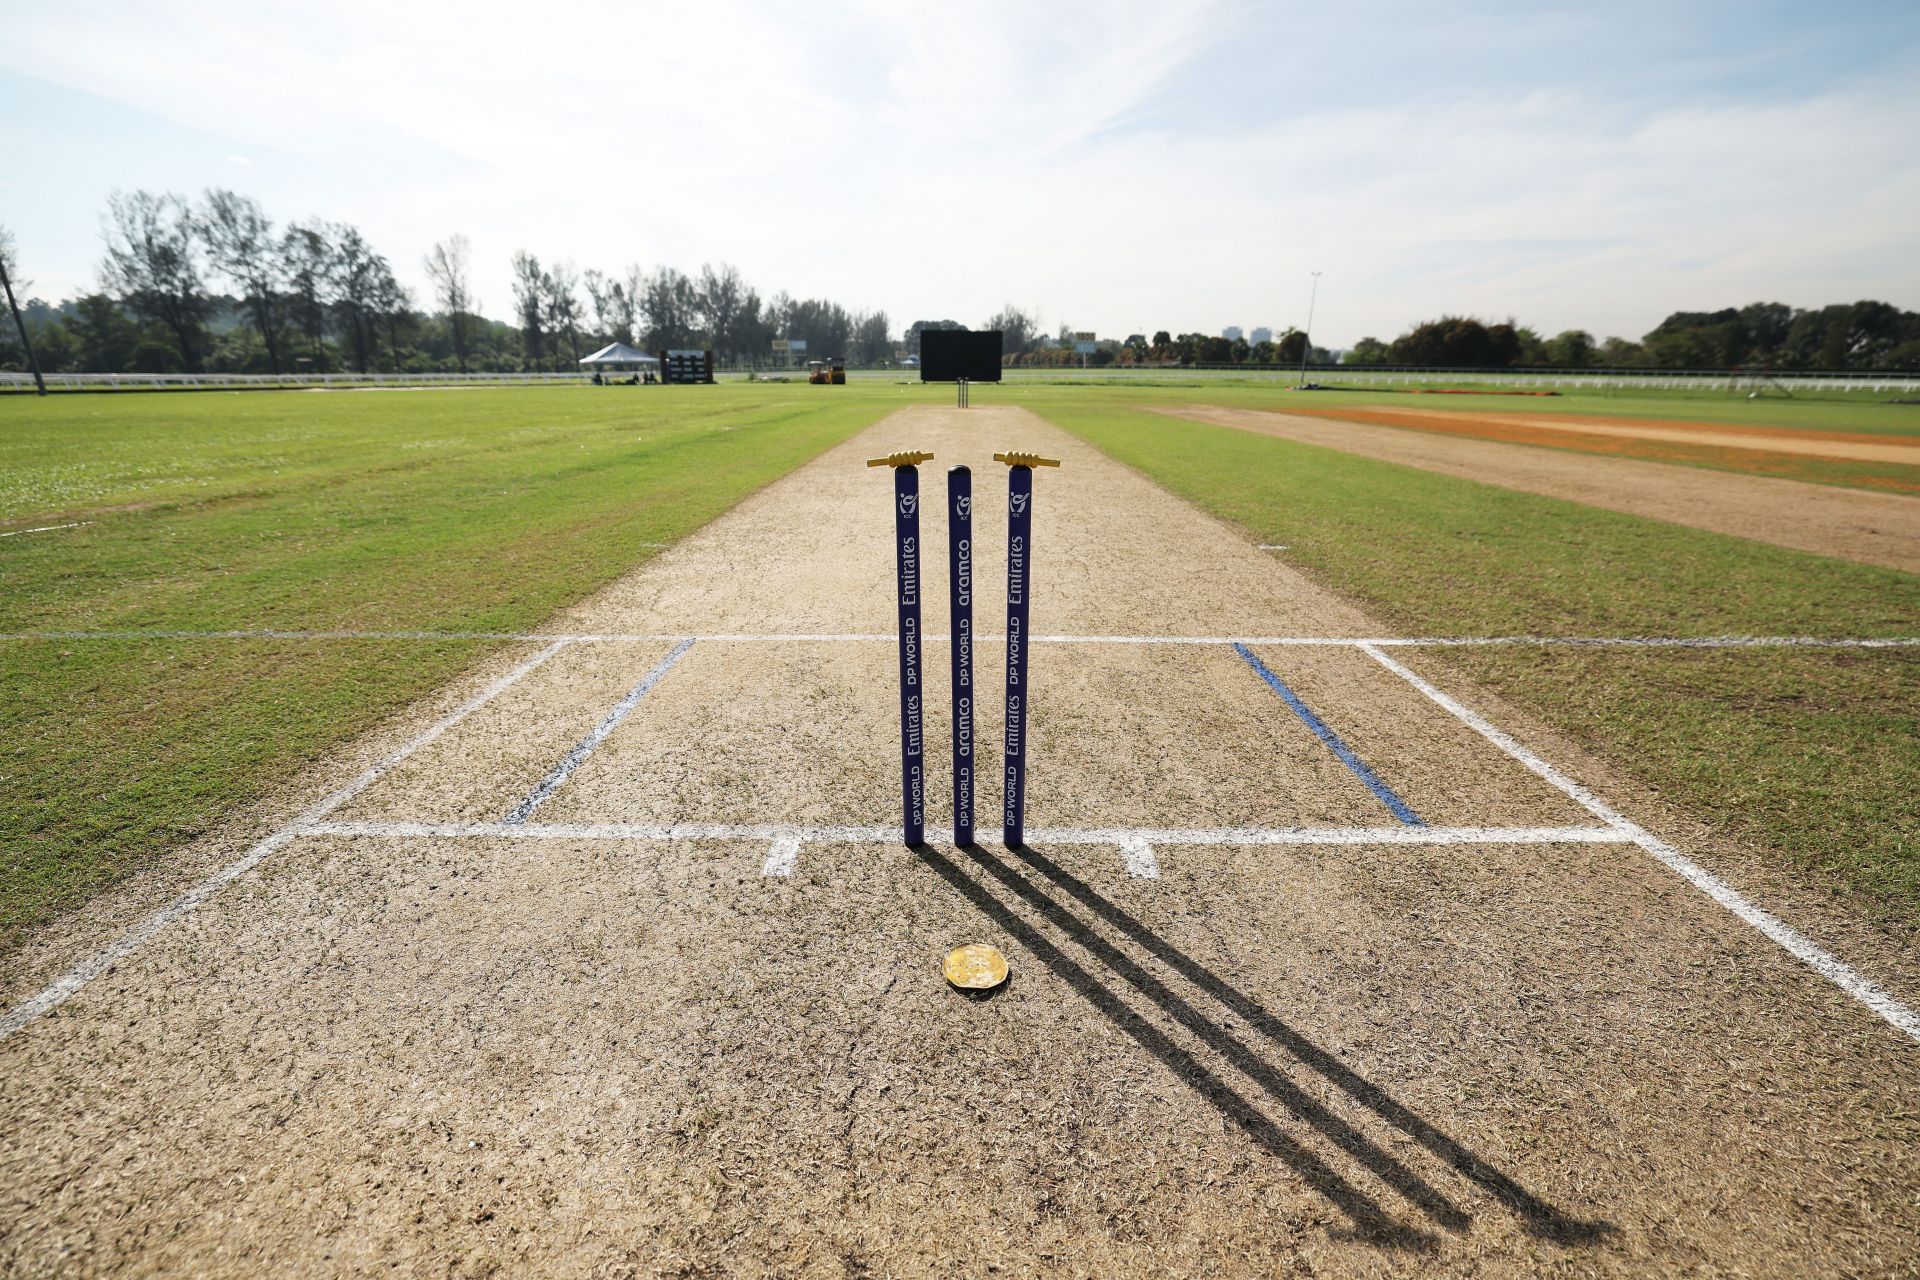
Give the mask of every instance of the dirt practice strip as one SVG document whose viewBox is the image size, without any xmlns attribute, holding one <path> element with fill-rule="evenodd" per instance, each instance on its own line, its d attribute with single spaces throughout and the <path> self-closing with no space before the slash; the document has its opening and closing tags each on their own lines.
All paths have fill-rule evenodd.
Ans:
<svg viewBox="0 0 1920 1280">
<path fill-rule="evenodd" d="M 1250 431 L 1458 477 L 1806 551 L 1920 573 L 1920 498 L 1626 459 L 1602 457 L 1341 420 L 1241 409 L 1194 406 L 1166 411 L 1170 416 Z"/>
<path fill-rule="evenodd" d="M 1907 1257 L 1920 1222 L 1920 1051 L 1761 930 L 1706 898 L 1625 814 L 1654 802 L 1575 783 L 1604 773 L 1562 741 L 1521 746 L 1368 641 L 1380 624 L 1127 469 L 1017 409 L 909 409 L 813 462 L 552 624 L 565 639 L 491 663 L 337 768 L 315 770 L 309 805 L 252 859 L 91 970 L 60 1004 L 0 1041 L 0 1273 L 256 1275 L 262 1273 L 900 1275 L 1871 1273 Z M 1005 574 L 993 449 L 1039 449 L 1066 462 L 1036 480 L 1034 626 L 1119 642 L 1035 646 L 1029 847 L 950 846 L 941 784 L 930 787 L 931 844 L 900 848 L 895 670 L 891 633 L 891 487 L 862 458 L 930 447 L 923 494 L 951 461 L 975 467 L 977 616 L 996 622 Z M 1240 642 L 1431 827 L 1392 826 L 1379 801 L 1224 640 L 1289 635 L 1300 643 Z M 1000 946 L 1014 977 L 984 1000 L 951 991 L 939 961 L 968 941 Z M 945 641 L 928 640 L 929 777 L 945 779 Z M 924 503 L 926 617 L 945 614 L 944 502 Z M 501 819 L 592 740 L 527 823 Z M 1000 710 L 983 697 L 977 737 L 991 779 Z M 999 653 L 981 646 L 978 687 L 998 686 Z"/>
<path fill-rule="evenodd" d="M 1541 435 L 1541 443 L 1552 443 L 1548 436 L 1576 434 L 1659 441 L 1819 457 L 1884 462 L 1920 467 L 1920 439 L 1775 427 L 1576 415 L 1533 415 L 1504 412 L 1467 412 L 1433 409 L 1352 408 L 1299 410 L 1309 415 L 1430 428 L 1457 424 L 1473 434 L 1499 439 L 1521 439 L 1501 434 L 1503 428 L 1523 428 Z"/>
</svg>

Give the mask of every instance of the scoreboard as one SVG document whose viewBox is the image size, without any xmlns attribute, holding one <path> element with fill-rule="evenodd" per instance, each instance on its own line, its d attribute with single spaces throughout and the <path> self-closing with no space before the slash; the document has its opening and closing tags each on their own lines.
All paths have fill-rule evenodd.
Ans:
<svg viewBox="0 0 1920 1280">
<path fill-rule="evenodd" d="M 660 351 L 661 382 L 669 384 L 714 383 L 714 358 L 711 350 L 668 349 Z"/>
</svg>

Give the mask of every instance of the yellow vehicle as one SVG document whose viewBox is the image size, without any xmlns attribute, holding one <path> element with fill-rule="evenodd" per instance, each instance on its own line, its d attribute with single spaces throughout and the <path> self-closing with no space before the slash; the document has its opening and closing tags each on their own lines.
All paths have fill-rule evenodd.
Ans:
<svg viewBox="0 0 1920 1280">
<path fill-rule="evenodd" d="M 814 385 L 844 385 L 846 381 L 845 361 L 841 358 L 835 358 L 826 361 L 816 360 L 808 362 L 808 382 Z"/>
</svg>

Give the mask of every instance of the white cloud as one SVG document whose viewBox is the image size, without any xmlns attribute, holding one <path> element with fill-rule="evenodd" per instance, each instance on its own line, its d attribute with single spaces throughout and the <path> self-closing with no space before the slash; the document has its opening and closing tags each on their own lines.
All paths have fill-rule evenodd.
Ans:
<svg viewBox="0 0 1920 1280">
<path fill-rule="evenodd" d="M 1920 306 L 1920 256 L 1910 210 L 1920 206 L 1920 90 L 1907 78 L 1711 101 L 1612 100 L 1596 84 L 1364 85 L 1373 68 L 1315 65 L 1316 85 L 1354 79 L 1359 90 L 1286 114 L 1259 109 L 1284 80 L 1216 102 L 1210 72 L 1258 27 L 1254 11 L 1208 3 L 1114 4 L 1092 12 L 992 3 L 963 6 L 713 4 L 630 8 L 572 3 L 528 9 L 357 2 L 129 6 L 74 0 L 12 23 L 0 66 L 119 103 L 212 144 L 95 167 L 34 188 L 47 222 L 93 224 L 107 188 L 145 183 L 183 190 L 240 182 L 282 219 L 316 214 L 361 225 L 407 278 L 433 240 L 458 230 L 471 236 L 487 309 L 507 312 L 507 258 L 518 247 L 592 266 L 733 260 L 758 286 L 887 309 L 897 325 L 932 315 L 977 321 L 1009 299 L 1105 333 L 1299 322 L 1310 269 L 1323 269 L 1318 333 L 1342 343 L 1450 309 L 1637 335 L 1670 310 L 1775 298 L 1804 305 L 1869 295 Z M 43 281 L 84 283 L 88 261 L 39 271 Z"/>
</svg>

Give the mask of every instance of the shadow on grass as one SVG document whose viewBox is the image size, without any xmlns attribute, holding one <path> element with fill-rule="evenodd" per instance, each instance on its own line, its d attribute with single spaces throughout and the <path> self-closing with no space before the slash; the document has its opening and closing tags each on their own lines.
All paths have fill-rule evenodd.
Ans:
<svg viewBox="0 0 1920 1280">
<path fill-rule="evenodd" d="M 1319 1155 L 1262 1113 L 1254 1101 L 1136 1012 L 1097 976 L 1024 919 L 957 861 L 924 844 L 915 850 L 924 863 L 1132 1039 L 1167 1066 L 1268 1152 L 1288 1164 L 1302 1180 L 1346 1215 L 1357 1237 L 1389 1248 L 1431 1250 L 1438 1241 L 1428 1228 L 1401 1222 Z M 1529 1234 L 1568 1246 L 1611 1237 L 1613 1226 L 1574 1219 L 1544 1202 L 1175 947 L 1085 883 L 1031 848 L 1017 848 L 1011 855 L 1246 1022 L 1264 1038 L 1405 1134 L 1519 1216 Z M 1471 1216 L 1398 1158 L 1304 1090 L 1235 1035 L 1227 1032 L 1014 866 L 977 845 L 957 851 L 1238 1071 L 1296 1120 L 1302 1121 L 1449 1233 L 1465 1232 Z"/>
</svg>

